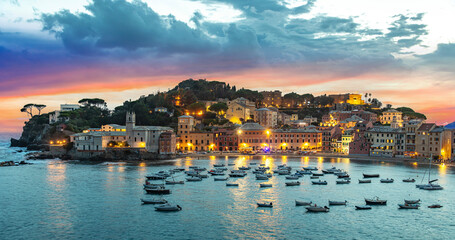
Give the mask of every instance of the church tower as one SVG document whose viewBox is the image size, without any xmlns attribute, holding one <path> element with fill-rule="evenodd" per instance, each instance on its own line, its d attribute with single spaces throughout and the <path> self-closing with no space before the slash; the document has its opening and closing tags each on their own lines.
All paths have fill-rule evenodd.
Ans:
<svg viewBox="0 0 455 240">
<path fill-rule="evenodd" d="M 133 138 L 134 134 L 135 120 L 136 116 L 134 112 L 127 112 L 126 117 L 126 136 L 128 144 L 132 147 L 134 146 L 134 140 Z"/>
</svg>

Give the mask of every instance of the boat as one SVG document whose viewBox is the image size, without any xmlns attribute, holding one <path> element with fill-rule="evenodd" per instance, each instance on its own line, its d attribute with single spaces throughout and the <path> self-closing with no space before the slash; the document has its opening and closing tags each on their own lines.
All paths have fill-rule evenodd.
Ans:
<svg viewBox="0 0 455 240">
<path fill-rule="evenodd" d="M 268 180 L 269 178 L 269 177 L 263 174 L 257 174 L 256 176 L 256 180 Z"/>
<path fill-rule="evenodd" d="M 179 211 L 183 209 L 178 205 L 165 204 L 163 205 L 162 205 L 155 207 L 155 210 L 158 211 Z"/>
<path fill-rule="evenodd" d="M 411 182 L 412 183 L 416 181 L 415 179 L 407 178 L 409 179 L 404 179 L 401 181 L 406 182 Z"/>
<path fill-rule="evenodd" d="M 215 175 L 225 175 L 224 171 L 218 170 L 212 170 L 207 173 L 211 174 L 212 176 Z"/>
<path fill-rule="evenodd" d="M 420 206 L 420 204 L 410 204 L 404 203 L 406 204 L 398 204 L 400 210 L 401 209 L 418 209 Z"/>
<path fill-rule="evenodd" d="M 323 207 L 315 205 L 313 206 L 306 207 L 306 208 L 308 212 L 329 212 L 329 209 L 331 209 L 326 206 Z"/>
<path fill-rule="evenodd" d="M 432 160 L 433 155 L 431 155 L 429 159 L 430 165 L 429 163 L 428 178 L 428 184 L 417 184 L 416 187 L 420 189 L 427 190 L 431 190 L 429 191 L 436 190 L 443 190 L 443 187 L 437 184 L 435 184 L 433 183 L 439 180 L 437 179 L 431 180 L 431 172 Z M 423 182 L 423 179 L 422 180 Z"/>
<path fill-rule="evenodd" d="M 171 192 L 171 190 L 169 189 L 164 188 L 166 187 L 160 187 L 156 188 L 145 188 L 145 191 L 149 194 L 170 194 Z"/>
<path fill-rule="evenodd" d="M 442 208 L 442 205 L 437 204 L 433 204 L 433 205 L 428 206 L 428 208 Z"/>
<path fill-rule="evenodd" d="M 299 178 L 299 176 L 295 175 L 291 175 L 284 177 L 288 180 L 298 180 Z"/>
<path fill-rule="evenodd" d="M 151 189 L 160 187 L 164 187 L 166 185 L 164 184 L 153 184 L 147 183 L 143 185 L 145 190 L 145 188 Z"/>
<path fill-rule="evenodd" d="M 212 166 L 217 167 L 225 167 L 225 164 L 215 164 Z"/>
<path fill-rule="evenodd" d="M 381 200 L 377 197 L 370 199 L 365 198 L 366 205 L 385 205 L 387 204 L 387 200 Z"/>
<path fill-rule="evenodd" d="M 364 172 L 363 177 L 366 178 L 378 178 L 381 176 L 378 174 L 365 174 Z"/>
<path fill-rule="evenodd" d="M 304 170 L 312 171 L 316 171 L 319 169 L 316 167 L 303 167 Z"/>
<path fill-rule="evenodd" d="M 228 163 L 228 166 L 235 166 L 235 163 Z"/>
<path fill-rule="evenodd" d="M 327 185 L 327 181 L 323 181 L 319 180 L 320 181 L 312 181 L 312 184 L 315 185 Z"/>
<path fill-rule="evenodd" d="M 261 188 L 272 187 L 272 184 L 261 183 L 260 186 Z"/>
<path fill-rule="evenodd" d="M 240 172 L 233 172 L 228 175 L 231 177 L 245 177 L 247 174 L 248 173 Z"/>
<path fill-rule="evenodd" d="M 343 180 L 338 180 L 337 179 L 336 184 L 349 184 L 351 181 L 347 179 Z"/>
<path fill-rule="evenodd" d="M 348 174 L 340 174 L 342 175 L 338 175 L 336 176 L 340 179 L 346 178 L 345 179 L 349 178 L 350 180 L 350 175 Z"/>
<path fill-rule="evenodd" d="M 216 177 L 215 176 L 214 181 L 226 181 L 230 178 L 228 177 Z"/>
<path fill-rule="evenodd" d="M 443 190 L 443 187 L 438 185 L 432 185 L 424 187 L 423 186 L 423 190 Z"/>
<path fill-rule="evenodd" d="M 313 173 L 313 176 L 324 176 L 324 173 Z"/>
<path fill-rule="evenodd" d="M 393 183 L 394 181 L 394 179 L 390 179 L 389 178 L 385 179 L 381 179 L 380 182 L 383 183 Z"/>
<path fill-rule="evenodd" d="M 199 176 L 197 177 L 204 178 L 208 178 L 208 175 L 206 174 L 200 174 L 196 176 Z"/>
<path fill-rule="evenodd" d="M 164 182 L 168 185 L 185 184 L 184 183 L 184 181 L 171 181 L 167 180 Z"/>
<path fill-rule="evenodd" d="M 288 186 L 296 186 L 300 185 L 300 182 L 298 181 L 295 181 L 291 182 L 286 182 L 285 185 Z"/>
<path fill-rule="evenodd" d="M 250 170 L 251 168 L 252 167 L 243 166 L 238 168 L 240 170 Z"/>
<path fill-rule="evenodd" d="M 257 203 L 258 208 L 259 207 L 262 207 L 273 208 L 273 203 L 271 202 L 269 203 Z"/>
<path fill-rule="evenodd" d="M 171 172 L 180 172 L 185 171 L 185 168 L 181 168 L 177 167 L 173 169 L 172 168 Z"/>
<path fill-rule="evenodd" d="M 371 183 L 371 180 L 369 179 L 359 179 L 359 184 L 366 183 Z"/>
<path fill-rule="evenodd" d="M 358 205 L 355 206 L 356 210 L 371 210 L 372 209 L 371 206 L 356 206 Z"/>
<path fill-rule="evenodd" d="M 163 180 L 167 178 L 167 176 L 154 174 L 152 175 L 148 175 L 145 177 L 149 180 Z"/>
<path fill-rule="evenodd" d="M 239 186 L 239 184 L 237 183 L 226 183 L 226 186 Z"/>
<path fill-rule="evenodd" d="M 142 203 L 145 204 L 163 204 L 167 203 L 167 200 L 163 199 L 141 199 Z"/>
<path fill-rule="evenodd" d="M 197 171 L 203 171 L 207 170 L 205 167 L 191 166 L 189 168 L 194 170 Z"/>
<path fill-rule="evenodd" d="M 407 204 L 419 204 L 421 200 L 420 199 L 416 200 L 406 200 L 405 198 L 404 202 Z"/>
<path fill-rule="evenodd" d="M 323 169 L 322 172 L 328 174 L 333 174 L 343 171 L 340 169 L 335 168 L 337 167 L 333 167 L 329 169 Z"/>
<path fill-rule="evenodd" d="M 198 181 L 202 181 L 202 178 L 201 177 L 194 176 L 186 178 L 187 181 L 190 182 Z"/>
<path fill-rule="evenodd" d="M 319 179 L 319 176 L 310 176 L 310 179 Z"/>
<path fill-rule="evenodd" d="M 310 202 L 308 202 L 296 200 L 295 201 L 296 206 L 307 206 L 312 204 L 311 200 Z"/>
<path fill-rule="evenodd" d="M 251 165 L 256 165 L 258 164 L 253 162 L 251 163 L 249 164 Z"/>
<path fill-rule="evenodd" d="M 290 171 L 288 170 L 279 170 L 276 172 L 280 175 L 289 175 L 290 173 Z"/>
<path fill-rule="evenodd" d="M 304 170 L 303 171 L 299 171 L 295 172 L 301 175 L 311 175 L 314 173 L 312 171 L 308 170 Z"/>
<path fill-rule="evenodd" d="M 228 168 L 226 167 L 216 167 L 215 170 L 224 171 L 228 170 Z"/>
<path fill-rule="evenodd" d="M 347 203 L 346 199 L 345 201 L 330 201 L 329 199 L 328 203 L 329 201 L 329 205 L 346 205 Z"/>
</svg>

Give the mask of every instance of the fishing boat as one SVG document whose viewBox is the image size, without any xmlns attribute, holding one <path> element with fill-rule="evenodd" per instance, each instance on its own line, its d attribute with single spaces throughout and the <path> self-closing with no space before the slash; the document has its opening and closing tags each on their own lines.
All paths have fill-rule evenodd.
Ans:
<svg viewBox="0 0 455 240">
<path fill-rule="evenodd" d="M 178 205 L 173 205 L 166 203 L 168 204 L 166 204 L 159 206 L 155 207 L 155 210 L 158 211 L 179 211 L 183 209 Z"/>
<path fill-rule="evenodd" d="M 324 176 L 324 173 L 313 173 L 313 176 Z"/>
<path fill-rule="evenodd" d="M 228 177 L 216 177 L 215 176 L 214 181 L 226 181 L 230 178 Z"/>
<path fill-rule="evenodd" d="M 169 185 L 184 184 L 184 181 L 177 181 L 173 180 L 173 181 L 166 180 L 165 182 L 168 186 Z"/>
<path fill-rule="evenodd" d="M 442 208 L 442 205 L 437 204 L 433 204 L 433 205 L 428 206 L 428 208 Z"/>
<path fill-rule="evenodd" d="M 290 173 L 290 171 L 288 170 L 279 170 L 276 172 L 280 175 L 289 175 Z"/>
<path fill-rule="evenodd" d="M 319 179 L 319 176 L 310 176 L 310 179 Z"/>
<path fill-rule="evenodd" d="M 420 199 L 416 200 L 406 200 L 405 198 L 404 202 L 407 204 L 419 204 L 421 200 Z"/>
<path fill-rule="evenodd" d="M 329 200 L 328 203 L 329 201 L 329 205 L 346 205 L 347 203 L 346 199 L 345 201 L 333 201 Z"/>
<path fill-rule="evenodd" d="M 272 187 L 272 184 L 263 183 L 261 184 L 260 185 L 261 188 L 265 188 Z"/>
<path fill-rule="evenodd" d="M 343 180 L 338 180 L 337 179 L 336 184 L 349 184 L 351 181 L 347 179 Z"/>
<path fill-rule="evenodd" d="M 420 204 L 410 204 L 404 203 L 406 204 L 398 204 L 400 210 L 401 209 L 418 209 L 420 206 Z"/>
<path fill-rule="evenodd" d="M 387 204 L 387 200 L 382 200 L 377 197 L 370 199 L 365 198 L 366 205 L 385 205 Z"/>
<path fill-rule="evenodd" d="M 148 175 L 145 177 L 149 180 L 163 180 L 167 178 L 167 176 L 154 174 L 152 175 Z"/>
<path fill-rule="evenodd" d="M 150 189 L 156 188 L 160 187 L 164 187 L 166 185 L 164 184 L 151 184 L 147 182 L 147 183 L 143 185 L 145 190 L 146 188 Z"/>
<path fill-rule="evenodd" d="M 212 166 L 217 167 L 225 167 L 225 164 L 215 164 Z"/>
<path fill-rule="evenodd" d="M 296 200 L 295 201 L 296 206 L 307 206 L 312 204 L 311 200 L 310 202 Z"/>
<path fill-rule="evenodd" d="M 142 203 L 145 204 L 163 204 L 167 203 L 167 200 L 163 199 L 141 199 Z"/>
<path fill-rule="evenodd" d="M 364 172 L 363 177 L 366 178 L 378 178 L 381 176 L 378 174 L 365 174 Z"/>
<path fill-rule="evenodd" d="M 312 181 L 312 184 L 315 185 L 327 185 L 327 181 L 323 181 L 319 180 L 320 181 Z"/>
<path fill-rule="evenodd" d="M 319 169 L 316 167 L 303 167 L 304 170 L 312 171 L 316 171 Z"/>
<path fill-rule="evenodd" d="M 202 178 L 200 178 L 202 177 L 192 176 L 185 179 L 189 182 L 202 181 Z"/>
<path fill-rule="evenodd" d="M 393 183 L 394 181 L 394 179 L 390 179 L 389 178 L 385 179 L 381 179 L 380 182 L 383 183 Z"/>
<path fill-rule="evenodd" d="M 213 175 L 217 175 L 217 176 L 221 175 L 225 175 L 224 171 L 218 170 L 212 170 L 207 173 L 211 174 L 213 177 Z"/>
<path fill-rule="evenodd" d="M 240 177 L 244 177 L 248 174 L 244 172 L 233 172 L 228 175 L 231 177 L 238 177 L 236 178 Z"/>
<path fill-rule="evenodd" d="M 443 187 L 439 185 L 434 183 L 435 182 L 439 180 L 437 179 L 431 180 L 431 175 L 432 157 L 434 155 L 431 155 L 429 159 L 430 165 L 429 163 L 428 178 L 428 184 L 417 184 L 416 187 L 420 189 L 427 190 L 431 190 L 429 191 L 436 190 L 443 190 Z M 423 182 L 423 179 L 422 180 Z"/>
<path fill-rule="evenodd" d="M 291 182 L 286 182 L 285 185 L 288 186 L 296 186 L 300 185 L 300 182 L 298 181 L 295 181 Z"/>
<path fill-rule="evenodd" d="M 401 180 L 404 182 L 407 182 L 410 183 L 408 182 L 412 183 L 416 181 L 415 179 L 407 178 L 409 179 L 405 179 Z"/>
<path fill-rule="evenodd" d="M 443 187 L 438 185 L 432 185 L 424 187 L 423 186 L 423 190 L 443 190 Z"/>
<path fill-rule="evenodd" d="M 371 206 L 356 206 L 358 205 L 355 206 L 356 210 L 371 210 L 372 209 Z"/>
<path fill-rule="evenodd" d="M 359 179 L 359 184 L 367 183 L 371 183 L 371 180 L 369 179 Z"/>
<path fill-rule="evenodd" d="M 296 172 L 301 175 L 311 175 L 314 173 L 312 171 L 308 170 L 302 170 L 304 171 L 300 170 Z"/>
<path fill-rule="evenodd" d="M 171 192 L 171 190 L 169 189 L 164 188 L 166 187 L 160 187 L 156 188 L 146 188 L 145 191 L 149 194 L 170 194 Z"/>
<path fill-rule="evenodd" d="M 256 176 L 256 180 L 267 180 L 270 178 L 266 175 L 262 174 L 257 174 Z"/>
<path fill-rule="evenodd" d="M 226 186 L 237 186 L 238 188 L 239 184 L 237 183 L 226 183 Z"/>
<path fill-rule="evenodd" d="M 238 168 L 240 170 L 250 170 L 251 168 L 252 167 L 243 166 Z"/>
<path fill-rule="evenodd" d="M 273 208 L 273 203 L 271 202 L 269 203 L 257 203 L 258 208 L 259 207 L 262 207 Z"/>
<path fill-rule="evenodd" d="M 298 180 L 300 177 L 297 175 L 291 175 L 284 177 L 288 180 Z"/>
<path fill-rule="evenodd" d="M 329 209 L 331 209 L 326 206 L 323 207 L 315 205 L 313 206 L 306 207 L 306 208 L 308 212 L 329 212 Z"/>
</svg>

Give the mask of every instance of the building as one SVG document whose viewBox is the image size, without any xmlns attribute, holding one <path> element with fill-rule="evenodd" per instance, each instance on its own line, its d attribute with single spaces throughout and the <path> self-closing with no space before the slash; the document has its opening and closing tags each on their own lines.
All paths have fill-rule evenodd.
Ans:
<svg viewBox="0 0 455 240">
<path fill-rule="evenodd" d="M 60 107 L 60 111 L 63 112 L 68 111 L 72 111 L 76 110 L 80 108 L 80 105 L 78 104 L 61 104 Z"/>
<path fill-rule="evenodd" d="M 263 96 L 262 105 L 266 107 L 280 107 L 282 104 L 282 92 L 278 90 L 274 90 L 276 91 L 265 91 L 261 92 L 262 96 Z"/>
<path fill-rule="evenodd" d="M 309 127 L 310 128 L 298 129 L 286 129 L 288 130 L 278 129 L 272 130 L 272 131 L 267 142 L 272 150 L 311 150 L 322 151 L 322 132 L 315 128 Z"/>
<path fill-rule="evenodd" d="M 74 143 L 75 149 L 80 152 L 103 152 L 107 147 L 111 147 L 108 145 L 113 142 L 122 143 L 126 142 L 126 137 L 125 132 L 108 132 L 94 131 L 92 132 L 78 133 L 70 136 L 70 141 Z M 122 146 L 122 144 L 119 145 Z"/>
<path fill-rule="evenodd" d="M 113 131 L 122 132 L 126 132 L 126 127 L 121 125 L 115 124 L 109 124 L 107 125 L 102 125 L 100 129 L 100 131 L 109 132 Z"/>
<path fill-rule="evenodd" d="M 245 100 L 244 102 L 242 99 L 237 99 L 233 101 L 228 101 L 227 104 L 228 108 L 226 112 L 226 119 L 227 119 L 233 123 L 240 124 L 250 119 L 253 113 L 252 109 L 255 109 L 254 104 L 254 102 L 252 107 L 250 102 L 247 104 Z"/>
<path fill-rule="evenodd" d="M 415 138 L 415 146 L 416 156 L 421 157 L 428 157 L 430 156 L 429 145 L 430 140 L 429 137 L 430 131 L 437 127 L 435 123 L 422 123 L 418 129 L 417 127 Z"/>
<path fill-rule="evenodd" d="M 334 126 L 343 121 L 354 116 L 355 116 L 362 119 L 367 122 L 376 123 L 377 121 L 377 114 L 367 111 L 363 110 L 341 111 L 334 111 L 334 110 L 329 112 L 329 114 L 322 117 L 322 121 L 321 126 Z"/>
<path fill-rule="evenodd" d="M 366 128 L 366 124 L 361 123 L 356 126 L 356 128 L 352 133 L 352 140 L 349 145 L 349 155 L 369 155 L 370 149 L 370 144 L 368 140 L 365 135 Z"/>
<path fill-rule="evenodd" d="M 452 155 L 453 137 L 453 131 L 447 128 L 441 126 L 437 126 L 433 123 L 424 123 L 417 129 L 416 136 L 416 148 L 417 156 L 422 157 L 432 157 L 433 159 L 437 159 L 446 160 L 451 159 Z"/>
<path fill-rule="evenodd" d="M 399 146 L 403 146 L 403 149 L 399 149 L 404 153 L 404 139 L 405 133 L 400 129 L 395 129 L 388 126 L 375 126 L 372 128 L 367 130 L 365 134 L 366 138 L 367 138 L 370 145 L 370 156 L 380 156 L 393 157 L 398 153 L 397 146 L 397 139 L 402 138 L 398 136 L 402 136 L 403 143 Z"/>
<path fill-rule="evenodd" d="M 159 140 L 159 153 L 162 154 L 175 154 L 176 150 L 176 146 L 177 142 L 175 133 L 173 132 L 164 132 L 160 135 Z"/>
<path fill-rule="evenodd" d="M 61 104 L 60 106 L 60 110 L 56 110 L 52 112 L 49 112 L 49 124 L 52 124 L 58 122 L 65 122 L 69 121 L 69 117 L 65 116 L 61 116 L 61 115 L 62 112 L 66 112 L 73 111 L 80 108 L 80 105 L 78 104 Z"/>
<path fill-rule="evenodd" d="M 196 122 L 194 117 L 192 116 L 187 115 L 183 115 L 179 117 L 178 118 L 178 129 L 177 134 L 181 136 L 195 130 L 195 128 Z"/>
<path fill-rule="evenodd" d="M 394 109 L 390 109 L 382 113 L 382 115 L 380 118 L 381 125 L 382 124 L 392 124 L 395 120 L 398 125 L 398 127 L 403 127 L 403 123 L 402 112 L 398 111 Z M 394 128 L 396 128 L 395 126 Z"/>
<path fill-rule="evenodd" d="M 411 157 L 416 155 L 416 135 L 417 129 L 425 122 L 418 120 L 410 120 L 404 124 L 404 130 L 406 135 L 405 142 L 406 140 L 405 147 L 405 151 L 404 155 L 407 156 L 411 156 Z"/>
<path fill-rule="evenodd" d="M 278 115 L 277 111 L 274 111 L 268 108 L 261 108 L 254 111 L 254 120 L 260 124 L 262 126 L 266 128 L 273 128 L 277 126 L 278 120 Z"/>
<path fill-rule="evenodd" d="M 211 151 L 215 150 L 214 137 L 214 136 L 213 132 L 201 131 L 193 131 L 188 134 L 183 136 L 187 137 L 186 136 L 188 137 L 184 139 L 180 138 L 180 145 L 179 143 L 180 150 L 191 151 Z"/>
<path fill-rule="evenodd" d="M 328 96 L 334 99 L 334 104 L 343 104 L 345 103 L 353 105 L 364 105 L 365 103 L 363 99 L 362 101 L 362 95 L 360 94 L 355 94 L 348 93 L 344 94 L 336 94 L 330 95 Z"/>
<path fill-rule="evenodd" d="M 219 129 L 215 131 L 214 132 L 214 143 L 217 151 L 237 151 L 238 149 L 238 136 L 236 131 L 225 129 Z"/>
<path fill-rule="evenodd" d="M 263 149 L 267 147 L 271 147 L 266 142 L 270 136 L 271 132 L 261 125 L 257 123 L 253 122 L 247 122 L 240 127 L 237 131 L 238 137 L 238 146 L 240 151 L 255 151 Z"/>
<path fill-rule="evenodd" d="M 303 120 L 303 121 L 307 123 L 307 125 L 312 125 L 310 124 L 315 123 L 319 120 L 315 117 L 309 116 L 305 116 Z"/>
<path fill-rule="evenodd" d="M 353 133 L 352 135 L 353 130 L 351 129 L 344 131 L 341 137 L 341 153 L 345 154 L 349 154 L 350 146 L 350 144 L 353 140 Z"/>
</svg>

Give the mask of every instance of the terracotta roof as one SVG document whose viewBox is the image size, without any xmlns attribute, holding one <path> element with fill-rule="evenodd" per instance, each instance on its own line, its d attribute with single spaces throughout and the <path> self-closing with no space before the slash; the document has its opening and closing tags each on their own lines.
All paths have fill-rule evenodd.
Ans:
<svg viewBox="0 0 455 240">
<path fill-rule="evenodd" d="M 429 131 L 435 126 L 437 125 L 434 123 L 424 123 L 416 130 L 419 131 Z"/>
</svg>

